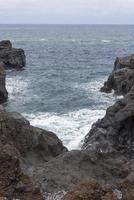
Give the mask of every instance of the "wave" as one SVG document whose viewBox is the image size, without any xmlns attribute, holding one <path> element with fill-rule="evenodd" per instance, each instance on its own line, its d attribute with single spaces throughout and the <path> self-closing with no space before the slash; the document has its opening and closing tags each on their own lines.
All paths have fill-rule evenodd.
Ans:
<svg viewBox="0 0 134 200">
<path fill-rule="evenodd" d="M 112 41 L 110 40 L 106 40 L 104 39 L 100 41 L 103 43 L 110 43 Z"/>
<path fill-rule="evenodd" d="M 81 110 L 70 112 L 66 114 L 61 114 L 61 115 L 54 113 L 45 113 L 27 114 L 23 113 L 24 116 L 30 121 L 31 125 L 38 127 L 43 128 L 47 130 L 51 131 L 57 134 L 60 139 L 62 140 L 64 145 L 68 147 L 69 150 L 75 149 L 79 149 L 81 147 L 81 143 L 84 137 L 89 131 L 93 123 L 97 121 L 98 119 L 103 117 L 105 113 L 105 110 L 97 110 L 81 109 Z"/>
<path fill-rule="evenodd" d="M 38 41 L 46 41 L 48 39 L 44 38 L 42 38 Z"/>
<path fill-rule="evenodd" d="M 75 39 L 71 39 L 72 42 L 76 42 L 76 40 Z"/>
</svg>

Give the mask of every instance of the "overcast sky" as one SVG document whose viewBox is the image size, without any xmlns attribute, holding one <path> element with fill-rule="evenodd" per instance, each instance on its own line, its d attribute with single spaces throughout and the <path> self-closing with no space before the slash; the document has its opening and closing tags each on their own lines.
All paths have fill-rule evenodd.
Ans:
<svg viewBox="0 0 134 200">
<path fill-rule="evenodd" d="M 27 23 L 60 24 L 117 24 L 134 24 L 134 0 L 0 0 L 0 23 Z"/>
</svg>

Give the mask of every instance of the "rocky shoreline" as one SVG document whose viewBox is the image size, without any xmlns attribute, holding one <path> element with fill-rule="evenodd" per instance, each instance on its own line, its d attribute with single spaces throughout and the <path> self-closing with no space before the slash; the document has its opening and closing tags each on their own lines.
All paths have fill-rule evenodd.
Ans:
<svg viewBox="0 0 134 200">
<path fill-rule="evenodd" d="M 90 131 L 86 136 L 81 150 L 68 151 L 63 145 L 59 138 L 54 133 L 31 126 L 29 122 L 19 113 L 6 112 L 2 106 L 0 108 L 0 199 L 13 200 L 11 199 L 30 200 L 38 199 L 59 200 L 61 199 L 66 200 L 134 200 L 134 132 L 133 134 L 134 121 L 134 55 L 130 56 L 116 59 L 113 70 L 107 81 L 101 89 L 102 92 L 111 92 L 113 89 L 116 95 L 125 95 L 122 99 L 118 100 L 115 104 L 107 109 L 106 114 L 103 119 L 98 120 L 92 127 Z M 6 89 L 6 74 L 5 69 L 12 68 L 22 69 L 26 63 L 26 58 L 23 50 L 12 48 L 11 41 L 0 41 L 0 105 L 8 99 L 8 92 Z"/>
</svg>

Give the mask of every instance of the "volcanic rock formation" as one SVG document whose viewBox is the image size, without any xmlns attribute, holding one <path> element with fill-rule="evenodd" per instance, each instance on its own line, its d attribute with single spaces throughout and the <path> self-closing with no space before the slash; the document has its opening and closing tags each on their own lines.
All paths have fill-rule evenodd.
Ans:
<svg viewBox="0 0 134 200">
<path fill-rule="evenodd" d="M 26 59 L 25 54 L 23 49 L 21 49 L 13 48 L 11 42 L 9 40 L 5 40 L 0 42 L 0 62 L 3 62 L 5 66 L 5 68 L 22 68 L 24 67 L 26 63 Z"/>
<path fill-rule="evenodd" d="M 117 57 L 114 64 L 114 68 L 108 79 L 104 84 L 104 85 L 101 89 L 102 92 L 106 92 L 108 93 L 114 90 L 115 94 L 120 95 L 124 95 L 128 93 L 134 84 L 134 53 L 133 55 L 119 58 Z"/>
</svg>

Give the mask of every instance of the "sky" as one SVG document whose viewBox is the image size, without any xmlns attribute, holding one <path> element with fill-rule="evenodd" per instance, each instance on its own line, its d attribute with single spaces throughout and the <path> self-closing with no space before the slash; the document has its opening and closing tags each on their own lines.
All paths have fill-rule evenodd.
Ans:
<svg viewBox="0 0 134 200">
<path fill-rule="evenodd" d="M 0 24 L 134 24 L 134 0 L 0 0 Z"/>
</svg>

